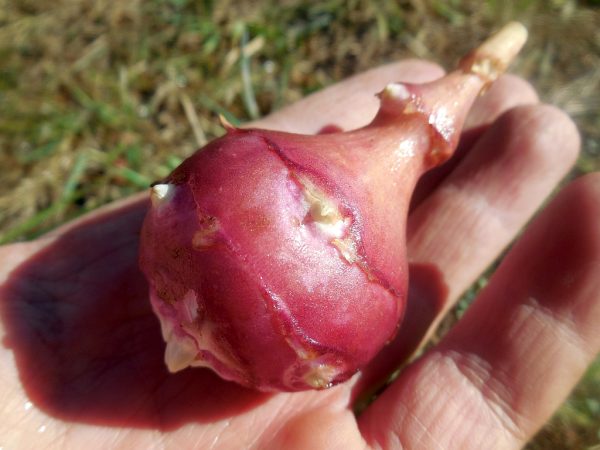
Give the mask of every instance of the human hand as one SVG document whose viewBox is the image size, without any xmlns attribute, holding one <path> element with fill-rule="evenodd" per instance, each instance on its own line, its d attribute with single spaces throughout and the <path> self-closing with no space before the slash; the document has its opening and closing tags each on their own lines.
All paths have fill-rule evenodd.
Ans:
<svg viewBox="0 0 600 450">
<path fill-rule="evenodd" d="M 403 370 L 398 379 L 357 419 L 351 410 L 354 400 L 413 354 L 439 318 L 515 236 L 572 165 L 578 149 L 578 136 L 570 120 L 553 108 L 537 105 L 536 95 L 524 81 L 506 75 L 474 107 L 457 156 L 422 180 L 414 198 L 408 226 L 408 251 L 412 270 L 408 311 L 398 337 L 363 372 L 346 383 L 325 391 L 271 394 L 255 392 L 222 380 L 207 369 L 189 369 L 173 375 L 166 371 L 162 358 L 164 349 L 159 326 L 148 301 L 146 284 L 137 267 L 137 237 L 147 205 L 146 194 L 97 211 L 30 243 L 13 244 L 0 249 L 1 384 L 0 436 L 2 448 L 247 448 L 350 449 L 370 446 L 386 448 L 519 448 L 560 404 L 600 348 L 600 298 L 600 176 L 588 176 L 567 187 L 528 228 L 467 314 L 441 342 Z M 374 113 L 378 103 L 373 95 L 389 81 L 422 81 L 440 76 L 440 69 L 428 63 L 408 61 L 373 70 L 341 83 L 258 122 L 256 126 L 311 133 L 332 122 L 347 129 L 363 125 Z"/>
</svg>

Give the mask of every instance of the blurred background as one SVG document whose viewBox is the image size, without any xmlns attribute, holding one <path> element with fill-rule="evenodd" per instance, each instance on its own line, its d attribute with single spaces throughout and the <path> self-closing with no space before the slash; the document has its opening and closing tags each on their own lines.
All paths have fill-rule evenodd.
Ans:
<svg viewBox="0 0 600 450">
<path fill-rule="evenodd" d="M 450 68 L 472 45 L 509 20 L 518 19 L 530 29 L 530 41 L 510 71 L 526 78 L 537 88 L 543 100 L 565 109 L 575 120 L 583 136 L 583 151 L 570 177 L 600 169 L 600 1 L 548 0 L 414 0 L 410 1 L 340 0 L 309 1 L 67 0 L 0 0 L 0 243 L 28 239 L 99 206 L 147 188 L 152 181 L 164 176 L 202 144 L 224 132 L 216 117 L 222 113 L 233 125 L 255 119 L 346 77 L 375 66 L 408 57 L 426 58 Z M 594 365 L 564 406 L 529 445 L 530 449 L 578 449 L 600 447 L 600 361 Z M 456 320 L 478 289 L 475 285 L 446 323 Z"/>
</svg>

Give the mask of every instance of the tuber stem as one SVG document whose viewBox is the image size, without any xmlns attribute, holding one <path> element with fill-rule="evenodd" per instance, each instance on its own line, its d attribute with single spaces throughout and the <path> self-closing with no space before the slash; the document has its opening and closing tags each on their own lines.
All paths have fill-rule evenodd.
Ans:
<svg viewBox="0 0 600 450">
<path fill-rule="evenodd" d="M 467 73 L 471 73 L 480 77 L 488 84 L 494 81 L 498 76 L 504 72 L 523 46 L 527 38 L 527 30 L 523 25 L 517 22 L 510 22 L 493 35 L 488 38 L 479 46 L 463 58 L 458 64 L 458 68 Z"/>
</svg>

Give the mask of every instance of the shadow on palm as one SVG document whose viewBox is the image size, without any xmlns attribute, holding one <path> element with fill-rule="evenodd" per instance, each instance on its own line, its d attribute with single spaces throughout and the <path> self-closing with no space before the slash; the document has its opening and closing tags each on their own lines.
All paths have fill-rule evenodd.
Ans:
<svg viewBox="0 0 600 450">
<path fill-rule="evenodd" d="M 163 364 L 164 345 L 161 337 L 159 324 L 152 312 L 147 297 L 147 285 L 137 267 L 138 234 L 147 203 L 140 201 L 78 224 L 14 270 L 0 292 L 0 314 L 6 330 L 5 345 L 13 350 L 22 384 L 31 401 L 49 415 L 69 421 L 168 430 L 189 422 L 208 422 L 239 414 L 265 401 L 268 395 L 252 391 L 222 380 L 211 371 L 202 369 L 187 370 L 174 375 L 168 373 Z"/>
</svg>

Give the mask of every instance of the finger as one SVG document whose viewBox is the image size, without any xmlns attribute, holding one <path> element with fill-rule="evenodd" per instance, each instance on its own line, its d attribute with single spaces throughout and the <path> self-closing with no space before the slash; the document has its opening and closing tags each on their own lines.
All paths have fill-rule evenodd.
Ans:
<svg viewBox="0 0 600 450">
<path fill-rule="evenodd" d="M 421 83 L 433 80 L 442 76 L 445 72 L 437 65 L 429 62 L 418 60 L 407 60 L 386 65 L 356 75 L 307 97 L 260 120 L 253 122 L 248 126 L 299 133 L 314 134 L 327 125 L 336 125 L 345 130 L 357 128 L 368 124 L 376 114 L 379 102 L 375 94 L 379 92 L 389 83 L 399 81 Z"/>
<path fill-rule="evenodd" d="M 539 101 L 538 95 L 529 82 L 515 75 L 509 74 L 505 74 L 495 81 L 485 93 L 477 99 L 470 111 L 465 123 L 465 130 L 475 129 L 484 126 L 488 126 L 508 110 L 519 106 L 537 104 Z"/>
<path fill-rule="evenodd" d="M 364 388 L 385 377 L 414 352 L 441 318 L 460 296 L 493 261 L 515 236 L 555 187 L 574 162 L 579 148 L 578 134 L 570 119 L 557 109 L 547 106 L 527 106 L 510 110 L 495 123 L 454 171 L 409 217 L 407 246 L 410 266 L 410 287 L 406 312 L 398 335 L 363 372 L 361 381 L 355 388 L 357 394 Z"/>
<path fill-rule="evenodd" d="M 600 173 L 579 179 L 565 189 L 531 226 L 508 255 L 486 288 L 463 318 L 439 345 L 406 370 L 360 419 L 362 430 L 370 443 L 385 447 L 400 442 L 408 448 L 520 448 L 550 416 L 564 399 L 600 350 Z"/>
<path fill-rule="evenodd" d="M 32 244 L 28 243 L 17 243 L 8 245 L 0 247 L 0 287 L 7 280 L 12 270 L 23 262 L 36 250 Z"/>
<path fill-rule="evenodd" d="M 570 118 L 554 107 L 544 105 L 515 108 L 503 116 L 486 134 L 477 147 L 427 201 L 410 216 L 408 227 L 409 233 L 408 252 L 411 263 L 434 265 L 441 271 L 448 288 L 448 299 L 455 299 L 469 286 L 480 273 L 482 268 L 488 266 L 512 239 L 572 167 L 578 154 L 580 142 L 577 130 Z M 446 303 L 445 310 L 452 305 Z"/>
<path fill-rule="evenodd" d="M 539 100 L 537 94 L 531 85 L 523 79 L 513 75 L 508 74 L 501 77 L 493 83 L 487 92 L 476 100 L 467 118 L 459 146 L 452 158 L 442 165 L 426 173 L 419 181 L 411 200 L 411 210 L 413 210 L 451 173 L 493 122 L 504 113 L 513 108 L 520 106 L 537 104 Z"/>
</svg>

